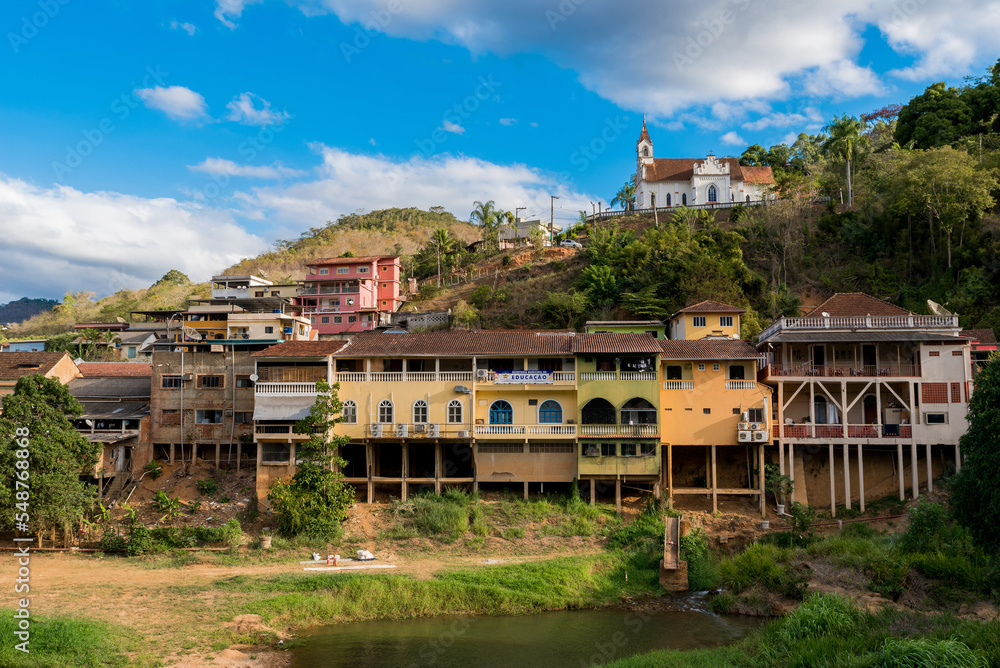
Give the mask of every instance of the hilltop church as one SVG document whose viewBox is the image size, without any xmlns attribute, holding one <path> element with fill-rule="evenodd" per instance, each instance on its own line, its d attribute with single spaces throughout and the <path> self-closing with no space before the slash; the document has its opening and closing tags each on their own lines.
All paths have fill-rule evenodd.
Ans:
<svg viewBox="0 0 1000 668">
<path fill-rule="evenodd" d="M 711 153 L 704 159 L 674 158 L 654 158 L 653 147 L 644 119 L 636 150 L 637 161 L 635 205 L 638 209 L 657 207 L 686 206 L 727 202 L 750 202 L 763 200 L 767 195 L 767 189 L 775 184 L 771 166 L 741 166 L 736 158 L 717 158 Z"/>
</svg>

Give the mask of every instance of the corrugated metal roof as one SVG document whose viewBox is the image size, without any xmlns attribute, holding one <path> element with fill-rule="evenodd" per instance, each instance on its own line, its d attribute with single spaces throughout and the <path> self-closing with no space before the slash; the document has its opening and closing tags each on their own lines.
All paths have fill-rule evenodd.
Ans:
<svg viewBox="0 0 1000 668">
<path fill-rule="evenodd" d="M 88 377 L 72 379 L 68 385 L 70 393 L 79 400 L 87 398 L 151 398 L 151 377 L 118 377 Z"/>
</svg>

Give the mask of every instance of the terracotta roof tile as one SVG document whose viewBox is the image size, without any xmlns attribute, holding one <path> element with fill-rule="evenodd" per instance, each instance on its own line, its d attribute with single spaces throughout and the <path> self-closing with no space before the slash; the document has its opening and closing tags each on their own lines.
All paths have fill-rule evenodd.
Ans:
<svg viewBox="0 0 1000 668">
<path fill-rule="evenodd" d="M 903 316 L 916 315 L 907 310 L 866 294 L 858 292 L 859 293 L 836 293 L 811 311 L 807 313 L 802 317 L 821 317 L 824 312 L 833 317 L 853 317 L 870 315 L 875 316 Z"/>
<path fill-rule="evenodd" d="M 756 359 L 759 355 L 758 351 L 746 341 L 740 340 L 725 340 L 721 339 L 713 340 L 663 340 L 659 341 L 662 351 L 662 360 L 691 360 Z"/>
<path fill-rule="evenodd" d="M 741 166 L 744 183 L 752 183 L 771 184 L 775 183 L 773 172 L 771 166 Z"/>
<path fill-rule="evenodd" d="M 280 343 L 259 351 L 252 353 L 251 357 L 323 357 L 335 353 L 346 346 L 348 342 L 344 340 L 325 340 L 323 341 L 289 341 Z"/>
<path fill-rule="evenodd" d="M 319 259 L 313 260 L 305 263 L 305 266 L 332 265 L 349 264 L 369 264 L 381 260 L 391 260 L 400 257 L 393 254 L 393 256 L 372 256 L 350 257 Z"/>
<path fill-rule="evenodd" d="M 993 345 L 997 343 L 995 332 L 991 329 L 975 329 L 973 330 L 963 330 L 960 335 L 973 340 L 980 344 Z"/>
<path fill-rule="evenodd" d="M 459 355 L 463 356 L 486 355 L 572 354 L 572 340 L 576 336 L 572 333 L 541 331 L 460 331 L 397 334 L 387 333 L 362 333 L 352 339 L 351 344 L 338 356 L 390 356 Z"/>
<path fill-rule="evenodd" d="M 82 362 L 77 365 L 84 378 L 97 377 L 152 377 L 152 365 L 147 363 L 112 362 L 108 363 L 100 362 Z"/>
<path fill-rule="evenodd" d="M 679 310 L 674 315 L 687 312 L 706 312 L 735 313 L 742 314 L 746 312 L 746 309 L 710 300 L 706 300 Z"/>
<path fill-rule="evenodd" d="M 647 333 L 594 333 L 592 334 L 579 334 L 573 338 L 572 351 L 579 354 L 623 353 L 628 354 L 655 354 L 661 351 L 659 341 Z"/>
<path fill-rule="evenodd" d="M 65 352 L 5 352 L 0 355 L 0 380 L 17 380 L 23 377 L 39 373 L 47 374 L 64 358 L 70 356 Z"/>
</svg>

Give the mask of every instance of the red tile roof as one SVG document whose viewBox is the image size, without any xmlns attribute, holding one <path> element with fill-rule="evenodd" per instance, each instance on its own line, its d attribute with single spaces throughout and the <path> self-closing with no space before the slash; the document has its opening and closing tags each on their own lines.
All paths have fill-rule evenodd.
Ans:
<svg viewBox="0 0 1000 668">
<path fill-rule="evenodd" d="M 659 341 L 647 333 L 593 333 L 591 334 L 578 334 L 573 338 L 572 349 L 573 353 L 584 354 L 622 353 L 629 354 L 655 354 L 661 351 Z"/>
<path fill-rule="evenodd" d="M 706 300 L 679 310 L 674 315 L 681 313 L 692 312 L 706 312 L 735 313 L 742 314 L 746 312 L 746 309 L 741 308 L 710 300 Z"/>
<path fill-rule="evenodd" d="M 806 313 L 804 317 L 823 317 L 822 313 L 828 313 L 830 317 L 853 317 L 870 315 L 875 316 L 905 316 L 916 315 L 907 310 L 861 292 L 857 293 L 836 293 L 811 311 Z"/>
<path fill-rule="evenodd" d="M 490 355 L 572 354 L 573 333 L 537 331 L 456 331 L 399 334 L 387 333 L 362 333 L 353 338 L 350 345 L 338 356 L 408 356 L 441 355 L 455 356 Z"/>
<path fill-rule="evenodd" d="M 260 351 L 252 353 L 251 357 L 324 357 L 335 353 L 346 346 L 348 342 L 344 340 L 324 340 L 322 341 L 288 341 L 277 344 Z"/>
<path fill-rule="evenodd" d="M 743 181 L 747 183 L 773 184 L 775 181 L 771 166 L 741 166 Z"/>
<path fill-rule="evenodd" d="M 689 181 L 694 177 L 694 164 L 705 162 L 703 158 L 655 158 L 651 164 L 646 165 L 646 181 Z M 717 158 L 718 162 L 729 166 L 729 170 L 731 182 L 761 183 L 763 184 L 774 183 L 774 176 L 770 166 L 741 166 L 737 158 Z"/>
<path fill-rule="evenodd" d="M 663 340 L 659 341 L 662 351 L 662 359 L 669 360 L 714 360 L 737 359 L 756 359 L 759 355 L 758 351 L 747 342 L 742 340 L 703 339 L 701 340 Z"/>
<path fill-rule="evenodd" d="M 0 355 L 0 380 L 17 380 L 25 376 L 36 374 L 47 374 L 63 359 L 70 356 L 65 352 L 5 352 Z"/>
<path fill-rule="evenodd" d="M 93 362 L 82 362 L 77 365 L 84 378 L 95 377 L 152 377 L 152 364 L 144 363 L 116 362 L 103 363 Z"/>
<path fill-rule="evenodd" d="M 980 344 L 991 345 L 995 345 L 997 341 L 995 336 L 995 332 L 991 329 L 975 329 L 973 330 L 962 330 L 960 336 L 968 338 Z"/>
<path fill-rule="evenodd" d="M 640 137 L 638 143 L 644 140 L 648 142 L 652 143 L 649 135 L 647 129 L 646 125 L 645 118 L 643 118 L 642 128 L 641 130 Z"/>
<path fill-rule="evenodd" d="M 390 260 L 398 258 L 398 254 L 391 256 L 372 256 L 348 257 L 321 259 L 313 260 L 305 263 L 305 266 L 332 265 L 353 264 L 369 264 L 381 260 Z"/>
</svg>

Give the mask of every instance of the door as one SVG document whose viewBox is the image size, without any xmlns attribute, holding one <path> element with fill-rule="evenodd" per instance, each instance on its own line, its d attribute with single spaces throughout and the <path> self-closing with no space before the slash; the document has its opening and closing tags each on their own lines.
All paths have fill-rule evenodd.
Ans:
<svg viewBox="0 0 1000 668">
<path fill-rule="evenodd" d="M 876 401 L 876 397 L 873 395 L 867 395 L 863 401 L 863 411 L 864 415 L 863 419 L 865 424 L 877 424 L 878 412 Z"/>
<path fill-rule="evenodd" d="M 825 346 L 820 345 L 816 346 L 813 346 L 813 365 L 817 372 L 819 372 L 821 376 L 825 370 Z"/>
<path fill-rule="evenodd" d="M 874 369 L 877 367 L 877 354 L 875 345 L 862 345 L 862 364 L 866 367 L 872 367 L 871 371 L 866 370 L 866 375 L 874 375 L 875 373 Z"/>
</svg>

